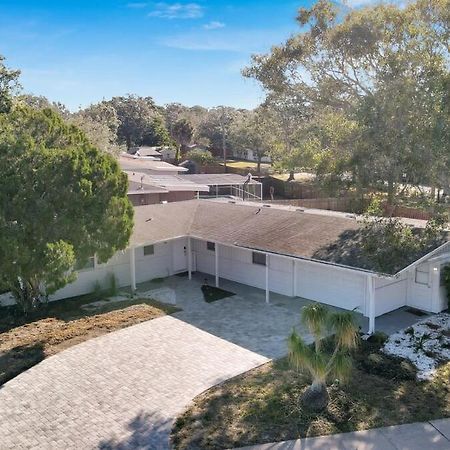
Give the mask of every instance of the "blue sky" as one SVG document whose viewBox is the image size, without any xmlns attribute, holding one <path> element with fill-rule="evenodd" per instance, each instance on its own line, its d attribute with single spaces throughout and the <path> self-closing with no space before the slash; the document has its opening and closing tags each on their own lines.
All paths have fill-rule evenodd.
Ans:
<svg viewBox="0 0 450 450">
<path fill-rule="evenodd" d="M 200 104 L 207 107 L 223 104 L 238 107 L 255 107 L 262 99 L 262 93 L 256 82 L 242 78 L 240 71 L 250 60 L 250 54 L 269 51 L 271 45 L 280 43 L 299 29 L 294 19 L 299 6 L 309 6 L 309 0 L 292 1 L 262 0 L 206 0 L 154 2 L 137 0 L 58 0 L 0 0 L 0 51 L 7 59 L 7 65 L 22 70 L 21 83 L 25 91 L 45 96 L 54 101 L 61 101 L 73 110 L 111 96 L 129 93 L 152 96 L 158 103 L 179 102 L 188 105 Z"/>
</svg>

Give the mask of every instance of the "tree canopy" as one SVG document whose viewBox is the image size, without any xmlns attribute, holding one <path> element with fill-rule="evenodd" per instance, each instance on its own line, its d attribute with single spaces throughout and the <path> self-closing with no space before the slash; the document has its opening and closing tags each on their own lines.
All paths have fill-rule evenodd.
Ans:
<svg viewBox="0 0 450 450">
<path fill-rule="evenodd" d="M 92 146 L 82 131 L 67 123 L 55 112 L 49 109 L 38 110 L 22 105 L 17 105 L 8 113 L 0 114 L 0 272 L 3 283 L 11 289 L 19 303 L 26 309 L 33 303 L 56 291 L 75 278 L 74 269 L 76 262 L 83 262 L 95 254 L 100 262 L 108 260 L 117 250 L 126 248 L 132 229 L 133 209 L 127 197 L 127 177 L 119 168 L 114 158 Z"/>
<path fill-rule="evenodd" d="M 449 115 L 444 103 L 448 99 L 449 61 L 448 45 L 450 0 L 419 0 L 401 8 L 387 3 L 353 10 L 343 17 L 338 6 L 326 0 L 320 0 L 310 8 L 300 8 L 297 20 L 303 31 L 288 39 L 283 45 L 274 47 L 268 55 L 255 55 L 251 66 L 244 71 L 244 75 L 256 78 L 266 90 L 268 98 L 302 99 L 301 111 L 308 120 L 300 122 L 300 126 L 306 125 L 308 140 L 294 146 L 300 152 L 314 139 L 318 146 L 316 150 L 316 168 L 324 169 L 324 161 L 328 170 L 343 178 L 350 178 L 356 186 L 373 186 L 380 183 L 385 183 L 391 202 L 398 184 L 405 180 L 415 184 L 431 182 L 439 178 L 441 183 L 449 184 L 449 179 L 443 175 L 449 163 Z M 335 139 L 324 139 L 324 127 Z"/>
</svg>

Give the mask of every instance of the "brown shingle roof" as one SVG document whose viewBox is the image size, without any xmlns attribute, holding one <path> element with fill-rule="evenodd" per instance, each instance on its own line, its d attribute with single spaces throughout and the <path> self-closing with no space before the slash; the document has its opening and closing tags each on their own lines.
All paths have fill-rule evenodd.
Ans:
<svg viewBox="0 0 450 450">
<path fill-rule="evenodd" d="M 152 243 L 177 237 L 185 236 L 268 252 L 338 264 L 366 270 L 373 270 L 372 266 L 361 250 L 361 224 L 355 218 L 339 213 L 322 212 L 318 210 L 290 210 L 254 205 L 233 204 L 206 200 L 192 200 L 161 205 L 148 205 L 135 208 L 135 226 L 130 245 L 135 246 Z M 402 269 L 433 249 L 429 248 L 421 255 L 412 255 L 398 270 Z"/>
</svg>

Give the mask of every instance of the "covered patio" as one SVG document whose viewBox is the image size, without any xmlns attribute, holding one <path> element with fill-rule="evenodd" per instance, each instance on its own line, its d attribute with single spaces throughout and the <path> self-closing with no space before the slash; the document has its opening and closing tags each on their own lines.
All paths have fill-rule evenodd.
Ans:
<svg viewBox="0 0 450 450">
<path fill-rule="evenodd" d="M 278 358 L 284 356 L 287 351 L 286 339 L 294 326 L 307 341 L 312 339 L 300 322 L 301 308 L 312 301 L 299 297 L 292 297 L 271 293 L 270 302 L 267 304 L 265 290 L 223 279 L 220 284 L 221 288 L 236 295 L 207 303 L 204 299 L 201 287 L 205 283 L 213 287 L 215 283 L 215 277 L 196 271 L 190 280 L 187 273 L 137 284 L 137 294 L 164 288 L 173 290 L 176 300 L 176 306 L 182 310 L 174 314 L 176 318 L 225 340 L 269 358 Z M 377 329 L 390 334 L 401 328 L 411 325 L 418 321 L 419 317 L 403 308 L 377 318 Z M 353 312 L 363 332 L 368 332 L 369 320 L 360 313 Z"/>
</svg>

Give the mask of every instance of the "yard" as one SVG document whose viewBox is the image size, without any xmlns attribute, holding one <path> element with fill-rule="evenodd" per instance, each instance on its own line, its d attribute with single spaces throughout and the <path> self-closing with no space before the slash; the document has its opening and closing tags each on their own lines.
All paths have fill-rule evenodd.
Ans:
<svg viewBox="0 0 450 450">
<path fill-rule="evenodd" d="M 439 367 L 433 380 L 416 382 L 416 369 L 406 360 L 386 355 L 381 350 L 381 342 L 363 342 L 354 356 L 355 364 L 350 381 L 344 385 L 335 384 L 330 387 L 330 402 L 324 413 L 314 414 L 301 409 L 297 399 L 308 383 L 308 378 L 290 368 L 285 358 L 267 364 L 209 390 L 197 397 L 186 412 L 178 418 L 172 433 L 172 440 L 176 449 L 223 449 L 268 442 L 272 442 L 367 429 L 397 424 L 428 420 L 450 416 L 450 362 Z"/>
<path fill-rule="evenodd" d="M 1 308 L 0 313 L 0 385 L 41 361 L 45 358 L 55 354 L 71 346 L 101 335 L 132 325 L 159 317 L 177 311 L 177 308 L 161 304 L 152 300 L 139 298 L 116 301 L 100 296 L 88 295 L 49 303 L 47 307 L 27 318 L 14 318 L 10 313 L 12 308 Z M 87 308 L 85 307 L 95 301 L 100 301 L 98 306 Z"/>
</svg>

